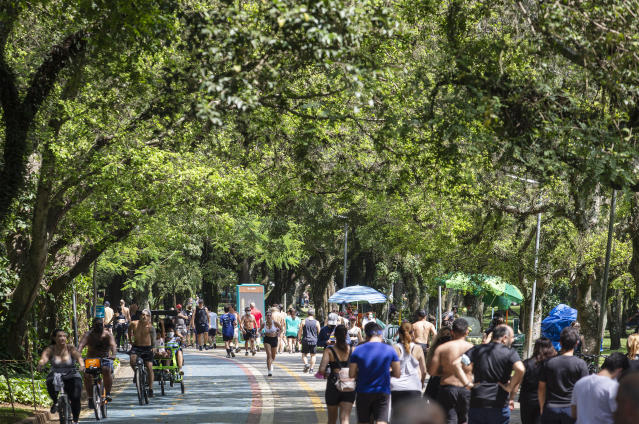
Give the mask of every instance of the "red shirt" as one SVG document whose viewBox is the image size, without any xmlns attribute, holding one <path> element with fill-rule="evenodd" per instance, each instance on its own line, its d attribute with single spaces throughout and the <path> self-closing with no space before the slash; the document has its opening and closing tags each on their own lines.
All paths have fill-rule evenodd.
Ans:
<svg viewBox="0 0 639 424">
<path fill-rule="evenodd" d="M 257 308 L 252 308 L 251 310 L 251 314 L 253 315 L 257 323 L 258 327 L 261 325 L 262 314 L 261 313 Z"/>
</svg>

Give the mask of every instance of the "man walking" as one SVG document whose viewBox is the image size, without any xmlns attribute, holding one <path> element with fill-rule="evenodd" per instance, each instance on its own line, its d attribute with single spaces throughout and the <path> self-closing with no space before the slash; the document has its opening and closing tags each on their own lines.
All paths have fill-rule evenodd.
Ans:
<svg viewBox="0 0 639 424">
<path fill-rule="evenodd" d="M 308 317 L 301 322 L 299 331 L 298 332 L 298 339 L 302 344 L 302 357 L 304 365 L 304 373 L 311 372 L 312 374 L 316 358 L 316 349 L 320 327 L 319 321 L 314 318 L 315 310 L 309 307 L 308 313 Z M 310 355 L 310 364 L 308 359 L 306 355 Z"/>
<path fill-rule="evenodd" d="M 576 420 L 576 424 L 613 424 L 613 415 L 617 407 L 615 399 L 617 395 L 619 384 L 616 379 L 629 367 L 629 361 L 627 357 L 619 352 L 615 352 L 605 359 L 601 370 L 598 374 L 589 375 L 580 379 L 575 385 L 573 389 L 571 406 L 572 410 L 572 415 Z"/>
<path fill-rule="evenodd" d="M 363 424 L 373 422 L 379 424 L 388 423 L 390 408 L 390 376 L 397 378 L 401 376 L 400 364 L 398 356 L 394 348 L 384 343 L 382 338 L 383 330 L 376 322 L 370 322 L 365 327 L 367 342 L 355 348 L 350 358 L 349 377 L 357 379 L 356 390 L 357 394 L 356 403 L 358 422 Z"/>
<path fill-rule="evenodd" d="M 468 333 L 468 322 L 462 318 L 453 320 L 452 327 L 453 340 L 442 344 L 435 349 L 428 371 L 431 376 L 441 376 L 439 393 L 437 399 L 446 412 L 448 424 L 459 424 L 467 422 L 470 397 L 470 388 L 472 384 L 470 369 L 464 371 L 464 375 L 460 376 L 457 362 L 473 345 L 465 340 Z"/>
<path fill-rule="evenodd" d="M 511 407 L 514 408 L 514 399 L 525 372 L 525 368 L 517 352 L 511 348 L 514 338 L 514 333 L 511 327 L 504 325 L 493 328 L 491 343 L 474 346 L 457 361 L 458 373 L 462 379 L 465 375 L 461 369 L 463 363 L 471 363 L 475 383 L 471 390 L 469 417 L 469 424 L 509 424 Z"/>
<path fill-rule="evenodd" d="M 548 360 L 544 365 L 541 371 L 538 392 L 542 424 L 566 424 L 573 423 L 571 405 L 573 389 L 577 381 L 588 375 L 588 367 L 583 360 L 574 356 L 574 349 L 579 341 L 579 332 L 572 327 L 565 327 L 560 334 L 560 343 L 563 353 Z"/>
<path fill-rule="evenodd" d="M 208 337 L 210 341 L 212 349 L 216 349 L 216 340 L 218 325 L 218 317 L 217 313 L 213 311 L 208 311 L 209 318 L 209 322 Z M 207 350 L 210 347 L 206 346 Z"/>
<path fill-rule="evenodd" d="M 417 321 L 413 325 L 414 341 L 421 346 L 425 357 L 427 356 L 431 337 L 432 337 L 433 341 L 437 333 L 434 325 L 427 320 L 427 315 L 425 310 L 421 309 L 416 312 L 417 317 Z"/>
<path fill-rule="evenodd" d="M 210 317 L 209 318 L 208 309 L 204 305 L 203 299 L 199 299 L 196 308 L 195 312 L 191 315 L 191 326 L 195 329 L 197 349 L 202 351 L 207 342 L 208 336 L 209 325 L 210 325 L 209 321 Z"/>
<path fill-rule="evenodd" d="M 257 328 L 258 326 L 255 318 L 251 311 L 250 307 L 246 307 L 245 312 L 240 321 L 240 328 L 242 332 L 242 335 L 245 341 L 245 350 L 246 348 L 245 356 L 249 356 L 249 343 L 251 347 L 251 351 L 253 356 L 256 354 L 255 343 L 257 332 Z"/>
<path fill-rule="evenodd" d="M 230 312 L 230 306 L 226 305 L 224 308 L 224 314 L 220 317 L 220 321 L 222 329 L 222 335 L 225 347 L 227 353 L 226 358 L 235 357 L 235 353 L 233 350 L 231 343 L 234 337 L 235 328 L 236 320 L 235 314 Z"/>
<path fill-rule="evenodd" d="M 110 306 L 110 302 L 105 300 L 104 305 L 104 316 L 103 320 L 104 328 L 106 328 L 108 332 L 112 334 L 113 321 L 114 315 L 114 311 Z"/>
</svg>

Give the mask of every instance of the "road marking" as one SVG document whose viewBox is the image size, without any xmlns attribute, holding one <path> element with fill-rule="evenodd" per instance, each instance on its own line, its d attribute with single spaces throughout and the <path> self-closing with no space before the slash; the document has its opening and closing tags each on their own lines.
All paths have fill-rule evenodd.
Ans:
<svg viewBox="0 0 639 424">
<path fill-rule="evenodd" d="M 327 418 L 323 403 L 312 387 L 302 378 L 298 374 L 294 372 L 284 365 L 278 363 L 274 363 L 274 365 L 280 368 L 295 379 L 298 383 L 307 393 L 315 410 L 318 419 L 318 423 L 325 422 Z"/>
</svg>

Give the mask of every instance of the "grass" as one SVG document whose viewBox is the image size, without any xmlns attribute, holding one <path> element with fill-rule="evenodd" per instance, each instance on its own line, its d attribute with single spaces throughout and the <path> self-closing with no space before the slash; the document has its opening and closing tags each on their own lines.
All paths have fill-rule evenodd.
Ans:
<svg viewBox="0 0 639 424">
<path fill-rule="evenodd" d="M 16 423 L 28 417 L 33 415 L 33 409 L 29 409 L 22 407 L 16 406 L 14 416 L 12 408 L 9 404 L 9 406 L 0 406 L 0 424 L 9 424 Z"/>
</svg>

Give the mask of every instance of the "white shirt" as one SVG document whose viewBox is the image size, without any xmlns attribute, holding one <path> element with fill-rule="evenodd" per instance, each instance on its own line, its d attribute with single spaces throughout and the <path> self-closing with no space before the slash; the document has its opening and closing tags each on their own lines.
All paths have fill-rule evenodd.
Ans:
<svg viewBox="0 0 639 424">
<path fill-rule="evenodd" d="M 582 378 L 578 380 L 573 389 L 571 405 L 576 405 L 577 413 L 577 419 L 576 424 L 613 424 L 613 413 L 617 410 L 617 405 L 615 400 L 619 384 L 616 380 L 607 377 L 594 374 Z"/>
<path fill-rule="evenodd" d="M 217 313 L 213 312 L 209 312 L 210 321 L 210 325 L 209 328 L 212 329 L 217 329 L 218 327 L 218 318 Z"/>
</svg>

